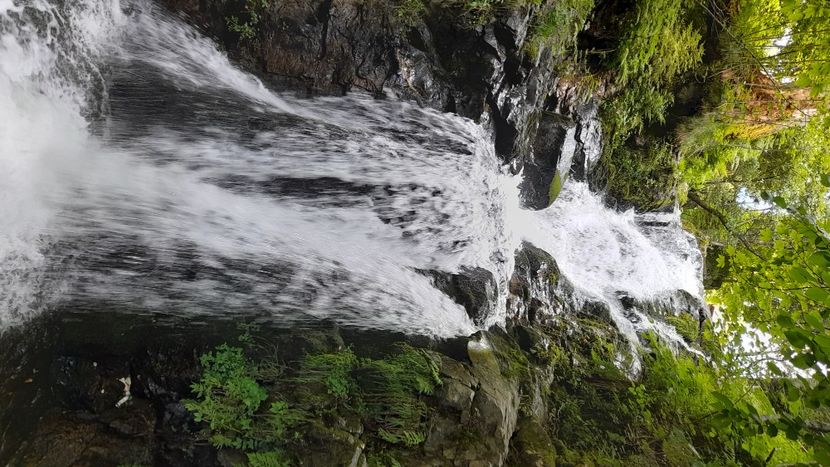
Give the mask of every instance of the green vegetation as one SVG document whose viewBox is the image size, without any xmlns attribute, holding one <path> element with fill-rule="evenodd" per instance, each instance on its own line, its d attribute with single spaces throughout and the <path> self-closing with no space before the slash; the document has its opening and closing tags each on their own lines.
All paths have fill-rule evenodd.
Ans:
<svg viewBox="0 0 830 467">
<path fill-rule="evenodd" d="M 273 466 L 292 465 L 286 452 L 294 452 L 305 443 L 309 433 L 327 429 L 319 423 L 326 420 L 355 418 L 369 428 L 370 442 L 375 444 L 414 446 L 424 442 L 427 407 L 421 396 L 432 394 L 441 383 L 435 358 L 430 352 L 399 343 L 394 353 L 383 359 L 360 358 L 347 348 L 336 352 L 305 355 L 291 371 L 275 372 L 273 368 L 287 368 L 272 355 L 255 362 L 248 358 L 242 348 L 224 344 L 201 356 L 202 378 L 192 385 L 194 399 L 184 402 L 197 422 L 205 422 L 209 430 L 209 441 L 216 447 L 241 449 L 247 453 L 249 466 Z"/>
<path fill-rule="evenodd" d="M 756 413 L 759 418 L 776 418 L 778 414 L 771 400 L 781 395 L 767 384 L 724 372 L 691 356 L 677 356 L 653 338 L 649 344 L 650 350 L 643 355 L 643 374 L 639 381 L 633 383 L 607 362 L 614 360 L 614 347 L 602 345 L 588 333 L 586 339 L 595 344 L 577 345 L 583 338 L 577 336 L 551 353 L 570 357 L 555 357 L 559 364 L 548 397 L 549 412 L 552 416 L 549 427 L 560 463 L 566 465 L 674 465 L 775 465 L 810 461 L 812 457 L 800 442 L 791 440 L 783 433 L 774 433 L 732 423 L 734 410 Z"/>
<path fill-rule="evenodd" d="M 256 36 L 261 18 L 270 5 L 270 0 L 245 0 L 244 9 L 242 16 L 231 15 L 226 18 L 226 21 L 229 31 L 239 34 L 241 39 L 246 40 L 251 40 Z"/>
<path fill-rule="evenodd" d="M 258 448 L 284 436 L 286 429 L 296 421 L 296 416 L 288 411 L 284 402 L 274 401 L 269 404 L 266 411 L 261 409 L 268 396 L 266 389 L 257 380 L 257 367 L 245 357 L 241 348 L 222 345 L 212 352 L 203 355 L 200 360 L 204 372 L 200 381 L 193 384 L 192 390 L 197 399 L 185 402 L 186 407 L 193 413 L 196 421 L 207 421 L 211 431 L 211 443 L 219 447 L 231 447 L 248 450 Z"/>
<path fill-rule="evenodd" d="M 695 378 L 687 379 L 688 364 L 682 357 L 673 362 L 656 350 L 656 360 L 649 361 L 641 384 L 648 398 L 631 413 L 650 414 L 654 422 L 665 423 L 676 404 L 664 396 L 681 390 L 665 383 L 669 376 L 685 381 L 684 386 L 699 388 L 682 396 L 682 402 L 698 419 L 687 419 L 688 413 L 671 415 L 678 424 L 662 428 L 664 449 L 656 451 L 661 463 L 674 464 L 664 443 L 691 444 L 702 459 L 722 459 L 717 463 L 766 464 L 815 461 L 830 464 L 830 426 L 827 422 L 830 391 L 826 370 L 830 353 L 827 320 L 830 315 L 830 249 L 827 212 L 830 165 L 828 89 L 830 82 L 830 9 L 819 0 L 720 0 L 713 2 L 637 1 L 632 11 L 619 13 L 612 47 L 585 52 L 601 56 L 599 70 L 607 75 L 608 97 L 601 109 L 607 145 L 602 160 L 610 196 L 644 209 L 654 209 L 675 196 L 668 190 L 676 185 L 685 227 L 699 237 L 702 246 L 717 245 L 714 259 L 724 275 L 708 299 L 720 306 L 718 324 L 701 334 L 694 324 L 677 318 L 669 319 L 689 343 L 701 342 L 714 366 L 697 365 Z M 619 420 L 614 423 L 633 424 L 645 438 L 656 434 L 646 423 Z M 686 108 L 667 117 L 666 112 L 682 92 Z M 721 453 L 699 440 L 718 439 Z M 616 459 L 629 454 L 614 451 L 610 455 Z"/>
<path fill-rule="evenodd" d="M 826 424 L 830 395 L 830 382 L 826 369 L 830 363 L 830 321 L 830 240 L 824 228 L 826 222 L 819 224 L 794 210 L 774 227 L 761 230 L 759 242 L 754 243 L 752 252 L 745 248 L 730 247 L 732 279 L 712 296 L 723 305 L 726 325 L 723 334 L 734 349 L 724 363 L 745 373 L 766 375 L 777 380 L 782 388 L 782 412 L 778 418 L 759 418 L 745 412 L 735 414 L 733 423 L 786 434 L 789 438 L 802 440 L 813 447 L 817 459 L 824 464 L 830 463 L 830 425 Z M 747 335 L 743 322 L 747 322 L 763 334 Z M 772 202 L 783 210 L 789 208 L 782 198 L 773 198 Z M 824 176 L 822 185 L 830 187 L 830 181 Z"/>
<path fill-rule="evenodd" d="M 582 29 L 594 7 L 594 0 L 561 0 L 544 2 L 541 12 L 537 15 L 535 24 L 527 43 L 527 49 L 531 57 L 536 57 L 544 47 L 549 49 L 553 55 L 565 55 L 572 52 L 574 57 L 578 56 L 576 49 L 577 35 Z"/>
<path fill-rule="evenodd" d="M 700 63 L 703 53 L 700 33 L 689 20 L 690 11 L 683 0 L 638 0 L 633 11 L 624 18 L 620 43 L 607 60 L 608 65 L 613 72 L 613 83 L 617 92 L 603 104 L 603 122 L 605 126 L 606 142 L 611 152 L 622 145 L 633 132 L 642 131 L 646 124 L 653 121 L 663 122 L 665 109 L 673 100 L 672 87 L 678 77 L 692 70 Z"/>
<path fill-rule="evenodd" d="M 563 181 L 561 173 L 557 170 L 552 180 L 549 188 L 548 205 L 552 204 L 556 200 L 560 193 L 563 185 Z"/>
<path fill-rule="evenodd" d="M 604 151 L 595 175 L 605 182 L 612 197 L 622 204 L 646 211 L 672 204 L 676 179 L 674 142 L 670 136 L 656 136 L 646 130 L 666 123 L 666 111 L 674 101 L 680 78 L 688 79 L 700 70 L 703 54 L 703 30 L 699 10 L 694 3 L 677 0 L 637 0 L 627 10 L 615 12 L 614 19 L 603 26 L 613 38 L 606 46 L 579 51 L 575 56 L 594 63 L 592 72 L 584 62 L 574 64 L 567 74 L 590 94 L 601 90 L 605 94 L 600 111 L 604 136 Z"/>
<path fill-rule="evenodd" d="M 545 465 L 724 465 L 775 465 L 824 461 L 823 433 L 829 415 L 822 405 L 830 385 L 817 377 L 784 378 L 781 369 L 760 373 L 746 369 L 730 350 L 730 343 L 706 328 L 701 335 L 694 319 L 678 317 L 673 321 L 690 342 L 707 349 L 709 361 L 690 354 L 676 354 L 654 337 L 646 336 L 640 376 L 632 382 L 627 373 L 632 361 L 628 345 L 611 324 L 579 316 L 506 333 L 487 333 L 492 352 L 469 356 L 480 377 L 516 382 L 520 393 L 519 420 L 509 453 L 515 466 L 541 461 Z M 349 348 L 314 353 L 276 365 L 282 371 L 275 377 L 275 356 L 267 352 L 251 360 L 241 348 L 222 345 L 202 356 L 203 377 L 193 385 L 195 399 L 186 404 L 198 419 L 206 423 L 210 441 L 219 448 L 233 447 L 245 451 L 248 466 L 285 466 L 308 461 L 310 445 L 336 451 L 337 440 L 360 437 L 369 466 L 402 465 L 425 454 L 421 449 L 429 426 L 443 409 L 436 391 L 441 384 L 438 354 L 399 343 L 383 358 L 360 357 Z M 817 328 L 816 316 L 791 314 L 792 326 L 778 311 L 775 320 L 789 323 L 781 341 L 793 344 L 795 366 L 810 369 L 827 363 L 826 337 Z M 827 255 L 830 265 L 830 243 L 805 242 L 804 256 Z M 481 440 L 464 438 L 464 427 L 447 433 L 461 450 Z M 804 301 L 826 300 L 829 295 L 805 291 Z M 353 422 L 358 424 L 348 433 L 342 429 Z"/>
<path fill-rule="evenodd" d="M 675 158 L 671 147 L 665 143 L 655 142 L 644 148 L 635 148 L 628 146 L 623 146 L 612 152 L 606 152 L 605 157 L 613 157 L 613 163 L 607 164 L 607 175 L 608 193 L 617 200 L 622 200 L 626 204 L 631 204 L 641 210 L 657 210 L 674 204 L 674 189 L 676 185 Z"/>
<path fill-rule="evenodd" d="M 415 0 L 400 0 L 394 4 L 396 18 L 405 24 L 412 25 L 432 8 L 458 12 L 472 28 L 489 22 L 499 12 L 508 12 L 516 8 L 531 7 L 536 9 L 534 28 L 527 43 L 528 51 L 531 56 L 536 56 L 543 46 L 549 48 L 556 56 L 576 49 L 576 36 L 583 26 L 594 7 L 594 0 L 451 0 L 447 1 Z"/>
</svg>

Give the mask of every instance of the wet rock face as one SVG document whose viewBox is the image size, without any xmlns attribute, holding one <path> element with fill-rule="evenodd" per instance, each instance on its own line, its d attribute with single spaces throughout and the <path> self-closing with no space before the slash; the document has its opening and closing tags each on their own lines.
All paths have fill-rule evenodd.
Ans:
<svg viewBox="0 0 830 467">
<path fill-rule="evenodd" d="M 340 94 L 360 89 L 381 96 L 388 92 L 442 111 L 453 112 L 489 125 L 493 133 L 497 155 L 517 173 L 521 171 L 526 178 L 522 188 L 527 208 L 543 209 L 552 202 L 551 188 L 558 169 L 561 181 L 568 177 L 570 162 L 575 155 L 585 167 L 595 156 L 585 151 L 597 132 L 597 125 L 580 121 L 596 115 L 596 105 L 587 105 L 575 96 L 573 88 L 560 83 L 551 71 L 560 59 L 543 46 L 536 57 L 529 56 L 526 45 L 539 11 L 539 6 L 501 8 L 488 23 L 477 27 L 459 6 L 428 2 L 426 9 L 418 14 L 402 15 L 395 3 L 376 0 L 361 2 L 350 0 L 276 0 L 261 14 L 255 39 L 245 40 L 229 30 L 225 18 L 244 14 L 241 3 L 216 0 L 163 0 L 170 10 L 187 14 L 191 22 L 221 41 L 235 58 L 276 86 L 316 93 Z"/>
<path fill-rule="evenodd" d="M 36 432 L 25 441 L 10 465 L 30 465 L 55 467 L 68 466 L 91 467 L 106 465 L 117 465 L 128 462 L 140 465 L 153 465 L 153 447 L 152 433 L 153 413 L 146 406 L 125 408 L 118 418 L 108 425 L 97 420 L 90 420 L 81 415 L 50 414 L 41 421 Z M 118 422 L 124 424 L 133 423 L 150 424 L 149 433 L 144 426 L 138 428 L 143 432 L 124 432 Z"/>
<path fill-rule="evenodd" d="M 534 323 L 565 310 L 567 305 L 564 299 L 568 285 L 562 277 L 555 260 L 550 254 L 525 241 L 515 255 L 515 269 L 509 283 L 509 293 L 507 301 L 508 314 L 514 321 Z"/>
<path fill-rule="evenodd" d="M 345 92 L 354 87 L 378 93 L 395 70 L 394 38 L 390 29 L 392 10 L 383 2 L 374 1 L 364 2 L 323 0 L 319 1 L 279 2 L 269 11 L 267 28 L 263 28 L 259 42 L 244 51 L 262 64 L 265 72 L 307 88 L 332 93 Z"/>
<path fill-rule="evenodd" d="M 51 394 L 55 399 L 35 427 L 11 455 L 10 465 L 64 466 L 137 465 L 215 465 L 215 452 L 196 435 L 198 428 L 191 415 L 181 403 L 176 382 L 197 374 L 198 370 L 195 359 L 182 358 L 173 346 L 166 350 L 128 356 L 103 355 L 95 359 L 57 354 L 51 365 L 49 379 L 54 382 Z M 148 389 L 149 374 L 155 374 L 159 382 Z"/>
<path fill-rule="evenodd" d="M 538 210 L 545 209 L 553 202 L 570 170 L 571 161 L 575 148 L 575 129 L 576 123 L 569 118 L 555 113 L 542 112 L 539 118 L 539 124 L 532 150 L 524 166 L 524 178 L 520 186 L 525 206 Z"/>
<path fill-rule="evenodd" d="M 701 300 L 685 290 L 678 290 L 672 293 L 668 293 L 663 296 L 655 297 L 648 300 L 641 300 L 631 296 L 624 292 L 619 292 L 617 296 L 624 309 L 627 311 L 635 309 L 651 316 L 660 318 L 668 316 L 675 316 L 684 313 L 686 313 L 699 320 L 704 320 L 708 318 L 708 313 Z"/>
<path fill-rule="evenodd" d="M 511 443 L 511 449 L 509 463 L 512 465 L 532 467 L 555 467 L 556 463 L 556 452 L 550 437 L 547 433 L 542 425 L 536 420 L 529 417 L 525 417 L 520 420 L 515 434 Z"/>
<path fill-rule="evenodd" d="M 457 303 L 463 306 L 474 323 L 480 326 L 484 324 L 488 316 L 492 316 L 499 298 L 497 282 L 492 272 L 483 268 L 462 268 L 462 270 L 455 274 L 438 271 L 429 271 L 425 273 L 432 277 L 436 287 L 450 297 Z"/>
<path fill-rule="evenodd" d="M 485 332 L 476 336 L 468 342 L 468 353 L 469 363 L 443 357 L 440 371 L 442 382 L 442 389 L 438 396 L 439 409 L 431 414 L 431 427 L 423 446 L 423 452 L 407 460 L 403 465 L 454 466 L 489 466 L 504 465 L 509 453 L 511 437 L 515 431 L 520 402 L 518 381 L 505 375 L 500 364 L 498 354 L 503 348 L 499 347 L 503 342 L 499 340 L 490 342 L 496 336 Z"/>
</svg>

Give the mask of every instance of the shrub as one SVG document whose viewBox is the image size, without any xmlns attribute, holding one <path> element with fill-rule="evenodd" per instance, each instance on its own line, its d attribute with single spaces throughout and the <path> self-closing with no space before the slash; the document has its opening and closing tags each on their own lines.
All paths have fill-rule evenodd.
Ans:
<svg viewBox="0 0 830 467">
<path fill-rule="evenodd" d="M 571 50 L 575 51 L 577 34 L 581 31 L 594 7 L 594 0 L 561 0 L 547 3 L 536 19 L 527 45 L 529 54 L 534 57 L 538 54 L 542 47 L 549 47 L 554 55 L 562 55 Z"/>
<path fill-rule="evenodd" d="M 621 204 L 635 207 L 641 211 L 655 210 L 670 205 L 674 202 L 674 189 L 676 185 L 675 164 L 675 157 L 670 146 L 662 143 L 654 143 L 643 149 L 633 148 L 627 145 L 620 147 L 613 154 L 605 152 L 604 157 L 609 159 L 603 162 L 607 170 L 607 189 L 609 194 Z"/>
<path fill-rule="evenodd" d="M 267 390 L 256 381 L 257 368 L 244 354 L 242 349 L 222 344 L 213 351 L 201 356 L 200 361 L 203 371 L 201 379 L 190 386 L 196 399 L 184 401 L 185 407 L 193 414 L 196 422 L 207 422 L 211 432 L 210 442 L 218 447 L 230 447 L 249 450 L 275 444 L 285 435 L 287 429 L 299 420 L 299 414 L 289 410 L 285 402 L 275 401 L 263 409 L 263 403 L 268 397 Z"/>
<path fill-rule="evenodd" d="M 606 139 L 606 148 L 613 158 L 617 149 L 622 146 L 633 132 L 640 132 L 648 122 L 663 122 L 665 109 L 673 102 L 672 87 L 677 77 L 694 69 L 702 61 L 703 51 L 700 35 L 687 18 L 688 14 L 681 0 L 638 0 L 632 14 L 624 22 L 622 37 L 619 46 L 607 65 L 614 74 L 615 94 L 602 105 L 602 117 Z"/>
<path fill-rule="evenodd" d="M 311 403 L 325 403 L 327 398 L 321 393 L 320 388 L 324 388 L 326 394 L 333 397 L 336 402 L 344 402 L 354 393 L 355 383 L 351 374 L 358 361 L 352 350 L 348 348 L 336 353 L 329 353 L 306 356 L 303 360 L 295 380 L 299 387 L 304 388 L 303 394 L 310 399 Z"/>
<path fill-rule="evenodd" d="M 372 424 L 378 426 L 378 434 L 381 439 L 392 444 L 417 445 L 424 441 L 426 436 L 423 424 L 427 416 L 427 406 L 419 396 L 432 394 L 441 382 L 438 372 L 438 366 L 430 353 L 401 344 L 396 355 L 381 360 L 363 359 L 357 372 L 357 377 L 364 416 Z"/>
<path fill-rule="evenodd" d="M 348 348 L 337 352 L 309 354 L 300 361 L 295 374 L 286 376 L 268 386 L 261 379 L 275 374 L 272 369 L 280 366 L 273 356 L 255 364 L 246 357 L 242 349 L 223 344 L 200 358 L 202 373 L 200 380 L 192 385 L 194 399 L 185 401 L 185 405 L 197 421 L 208 423 L 211 444 L 220 448 L 231 447 L 248 451 L 248 463 L 252 466 L 276 466 L 289 465 L 281 449 L 302 440 L 302 427 L 311 420 L 358 415 L 376 442 L 414 446 L 425 441 L 428 408 L 421 396 L 432 394 L 441 383 L 436 358 L 432 353 L 400 343 L 392 354 L 383 359 L 359 358 Z M 294 396 L 288 399 L 278 397 L 278 390 Z"/>
<path fill-rule="evenodd" d="M 240 16 L 232 15 L 227 17 L 226 21 L 229 31 L 239 34 L 241 39 L 250 40 L 254 38 L 257 32 L 261 17 L 270 5 L 270 0 L 246 0 L 244 7 L 244 12 L 248 19 L 240 19 Z"/>
</svg>

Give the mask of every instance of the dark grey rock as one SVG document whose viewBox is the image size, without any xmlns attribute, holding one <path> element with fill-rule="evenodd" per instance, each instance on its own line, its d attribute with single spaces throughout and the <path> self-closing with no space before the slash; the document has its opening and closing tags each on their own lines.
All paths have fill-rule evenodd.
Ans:
<svg viewBox="0 0 830 467">
<path fill-rule="evenodd" d="M 550 254 L 525 241 L 516 253 L 514 271 L 509 283 L 509 293 L 507 301 L 508 314 L 516 321 L 532 323 L 537 322 L 568 309 L 568 302 L 567 298 L 569 286 L 561 274 L 555 260 Z"/>
<path fill-rule="evenodd" d="M 465 308 L 468 315 L 477 325 L 482 325 L 495 309 L 498 298 L 498 285 L 492 272 L 483 268 L 464 268 L 456 274 L 437 271 L 429 271 L 425 273 L 433 278 L 435 286 Z"/>
<path fill-rule="evenodd" d="M 529 208 L 539 210 L 547 208 L 555 199 L 551 186 L 554 182 L 554 178 L 558 173 L 560 186 L 568 176 L 576 147 L 575 133 L 576 123 L 568 117 L 543 110 L 538 117 L 538 126 L 531 151 L 524 165 L 523 180 L 520 186 L 525 206 Z"/>
</svg>

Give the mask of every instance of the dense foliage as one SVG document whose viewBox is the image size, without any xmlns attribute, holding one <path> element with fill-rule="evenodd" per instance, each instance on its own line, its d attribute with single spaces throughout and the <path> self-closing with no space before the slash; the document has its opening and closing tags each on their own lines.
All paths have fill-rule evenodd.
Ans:
<svg viewBox="0 0 830 467">
<path fill-rule="evenodd" d="M 718 305 L 712 343 L 708 348 L 713 381 L 722 388 L 706 396 L 711 414 L 704 418 L 712 434 L 741 447 L 733 453 L 740 462 L 774 464 L 785 447 L 779 446 L 764 460 L 757 436 L 790 440 L 801 454 L 787 461 L 830 463 L 827 363 L 830 340 L 826 318 L 830 315 L 830 254 L 827 232 L 828 174 L 830 170 L 830 120 L 827 107 L 830 54 L 830 9 L 821 1 L 763 0 L 724 0 L 704 3 L 662 2 L 643 19 L 644 25 L 625 25 L 610 63 L 614 65 L 617 90 L 605 107 L 604 121 L 608 146 L 604 157 L 610 194 L 645 210 L 656 207 L 648 202 L 659 177 L 638 180 L 637 175 L 676 171 L 685 227 L 697 235 L 704 250 L 713 252 L 707 263 L 723 271 L 708 299 Z M 686 101 L 698 107 L 669 122 L 663 118 L 674 96 L 688 90 L 698 99 Z M 671 47 L 682 42 L 705 44 L 706 54 L 683 54 Z M 674 27 L 671 44 L 657 43 L 658 33 L 638 33 L 639 28 L 656 29 Z M 626 78 L 646 69 L 656 79 L 644 88 Z M 662 161 L 653 154 L 656 146 L 676 151 L 677 167 L 668 156 Z M 697 83 L 686 76 L 681 84 L 659 85 L 693 70 Z M 635 43 L 635 55 L 624 51 Z M 682 378 L 682 367 L 670 371 Z"/>
<path fill-rule="evenodd" d="M 279 360 L 277 355 L 261 356 L 255 360 L 247 357 L 245 349 L 224 344 L 201 356 L 202 376 L 192 385 L 193 399 L 185 402 L 197 422 L 206 422 L 210 443 L 219 448 L 234 448 L 247 452 L 249 466 L 295 465 L 286 450 L 301 451 L 309 432 L 326 429 L 329 420 L 355 417 L 371 429 L 370 436 L 375 442 L 408 446 L 420 444 L 425 438 L 427 408 L 421 396 L 432 394 L 441 383 L 435 359 L 432 353 L 402 344 L 397 345 L 397 351 L 383 359 L 360 358 L 347 348 L 338 351 L 307 354 L 301 360 L 289 363 Z"/>
</svg>

